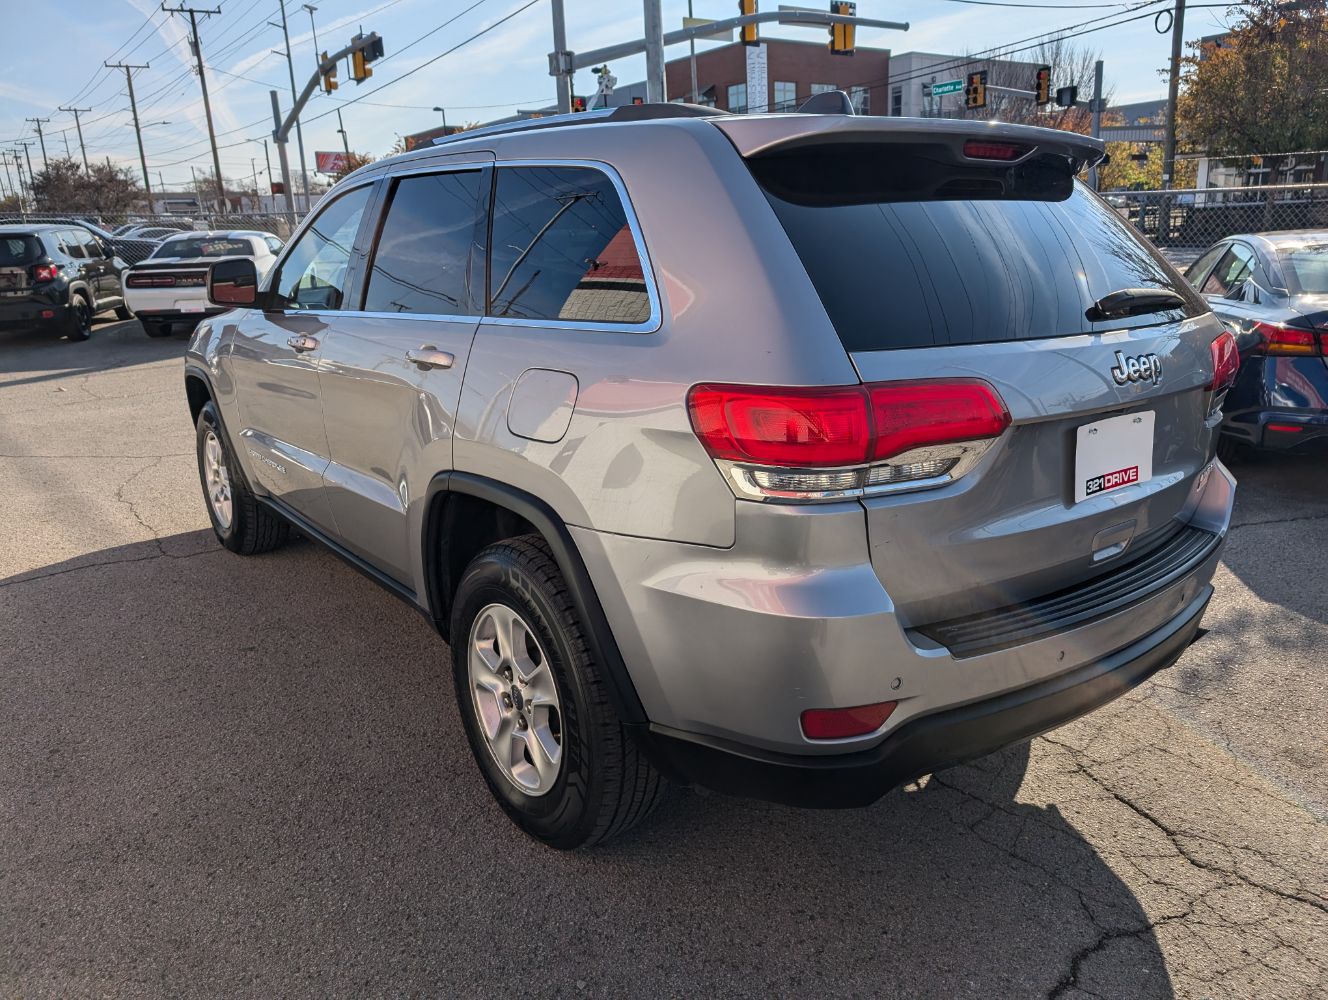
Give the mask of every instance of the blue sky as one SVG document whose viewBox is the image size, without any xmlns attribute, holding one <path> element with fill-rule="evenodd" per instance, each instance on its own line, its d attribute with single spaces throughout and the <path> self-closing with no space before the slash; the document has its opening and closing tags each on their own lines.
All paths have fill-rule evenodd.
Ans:
<svg viewBox="0 0 1328 1000">
<path fill-rule="evenodd" d="M 27 117 L 50 117 L 45 140 L 50 156 L 78 150 L 72 117 L 60 105 L 93 109 L 82 114 L 88 154 L 139 169 L 122 70 L 102 70 L 103 60 L 151 64 L 134 78 L 143 123 L 144 137 L 151 179 L 172 186 L 188 181 L 190 164 L 207 169 L 211 163 L 197 79 L 192 73 L 186 19 L 165 14 L 150 0 L 63 0 L 39 7 L 42 26 L 9 48 L 8 71 L 0 82 L 0 149 L 37 136 Z M 360 86 L 344 81 L 334 97 L 316 96 L 305 111 L 307 152 L 340 149 L 335 108 L 344 104 L 343 119 L 353 148 L 382 155 L 399 135 L 439 123 L 433 105 L 446 105 L 449 123 L 489 120 L 521 107 L 537 107 L 553 99 L 546 54 L 552 48 L 549 0 L 540 0 L 487 33 L 407 77 L 402 76 L 522 7 L 528 0 L 316 0 L 315 24 L 323 49 L 343 46 L 361 25 L 382 35 L 388 57 L 376 64 L 374 78 Z M 281 31 L 265 22 L 278 19 L 278 0 L 192 0 L 200 6 L 219 6 L 222 12 L 200 26 L 224 174 L 239 179 L 265 170 L 262 138 L 271 131 L 269 89 L 275 86 L 289 106 L 289 80 L 284 58 L 270 51 L 282 47 Z M 860 30 L 858 45 L 952 53 L 984 50 L 1141 4 L 1062 0 L 1058 9 L 988 6 L 956 0 L 858 0 L 859 15 L 912 23 L 909 32 Z M 1098 50 L 1105 60 L 1107 83 L 1121 102 L 1164 96 L 1166 84 L 1156 71 L 1166 63 L 1170 45 L 1149 17 L 1084 36 L 1078 42 Z M 584 51 L 642 35 L 642 15 L 639 0 L 566 0 L 569 48 Z M 296 2 L 286 4 L 299 85 L 313 69 L 314 53 L 309 14 Z M 1187 38 L 1220 31 L 1228 12 L 1210 7 L 1190 11 Z M 693 0 L 696 16 L 725 17 L 737 11 L 733 0 Z M 640 57 L 616 62 L 611 68 L 622 84 L 644 76 Z M 34 9 L 19 0 L 0 0 L 10 28 L 21 28 L 19 12 Z M 680 26 L 688 4 L 665 0 L 666 31 Z M 819 39 L 822 30 L 768 27 L 764 35 Z M 589 72 L 578 75 L 578 92 L 593 90 Z M 40 151 L 35 144 L 29 152 L 40 169 Z M 686 52 L 680 45 L 669 50 L 670 59 Z M 1141 9 L 1164 9 L 1160 2 Z"/>
</svg>

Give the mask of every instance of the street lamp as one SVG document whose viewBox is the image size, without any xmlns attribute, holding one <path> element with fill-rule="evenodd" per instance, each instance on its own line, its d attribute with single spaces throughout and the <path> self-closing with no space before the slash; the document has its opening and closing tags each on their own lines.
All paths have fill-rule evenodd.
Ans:
<svg viewBox="0 0 1328 1000">
<path fill-rule="evenodd" d="M 439 112 L 442 116 L 444 135 L 446 135 L 447 127 L 445 108 L 438 106 L 434 106 L 432 110 Z"/>
<path fill-rule="evenodd" d="M 317 39 L 316 28 L 314 21 L 314 15 L 318 8 L 311 4 L 305 3 L 301 6 L 309 13 L 311 24 L 311 30 L 315 51 L 316 64 L 321 67 L 321 57 Z"/>
</svg>

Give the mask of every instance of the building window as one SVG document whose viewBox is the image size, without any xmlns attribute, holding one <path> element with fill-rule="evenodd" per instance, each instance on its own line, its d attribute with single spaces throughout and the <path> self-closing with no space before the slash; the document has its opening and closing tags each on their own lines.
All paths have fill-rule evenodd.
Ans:
<svg viewBox="0 0 1328 1000">
<path fill-rule="evenodd" d="M 837 89 L 834 84 L 826 83 L 812 83 L 810 86 L 810 92 L 812 96 Z"/>
<path fill-rule="evenodd" d="M 862 115 L 870 114 L 869 92 L 867 87 L 860 86 L 850 87 L 849 97 L 854 110 L 855 114 Z"/>
<path fill-rule="evenodd" d="M 774 103 L 771 110 L 776 112 L 795 111 L 797 106 L 796 93 L 796 84 L 792 82 L 775 81 L 773 85 L 773 93 Z"/>
<path fill-rule="evenodd" d="M 746 83 L 729 85 L 727 89 L 727 110 L 734 113 L 747 113 L 747 88 Z"/>
<path fill-rule="evenodd" d="M 890 114 L 897 117 L 903 115 L 903 90 L 902 86 L 896 86 L 892 88 L 891 99 L 891 107 Z"/>
</svg>

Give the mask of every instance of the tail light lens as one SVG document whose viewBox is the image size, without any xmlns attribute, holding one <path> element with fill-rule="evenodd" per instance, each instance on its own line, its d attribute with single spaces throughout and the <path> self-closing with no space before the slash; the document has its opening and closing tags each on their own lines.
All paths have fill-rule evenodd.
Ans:
<svg viewBox="0 0 1328 1000">
<path fill-rule="evenodd" d="M 1213 380 L 1205 387 L 1210 391 L 1223 393 L 1234 384 L 1240 365 L 1240 359 L 1234 336 L 1229 331 L 1225 331 L 1211 343 L 1211 352 L 1213 367 Z"/>
<path fill-rule="evenodd" d="M 1253 348 L 1253 353 L 1264 355 L 1318 355 L 1322 353 L 1323 347 L 1316 333 L 1283 325 L 1263 323 L 1254 323 L 1253 329 L 1260 337 L 1259 343 Z"/>
<path fill-rule="evenodd" d="M 738 495 L 752 499 L 798 501 L 832 500 L 884 491 L 942 485 L 962 475 L 1011 421 L 996 390 L 979 380 L 944 380 L 932 382 L 905 382 L 826 388 L 780 388 L 706 384 L 693 387 L 687 400 L 696 435 L 727 476 Z"/>
<path fill-rule="evenodd" d="M 972 140 L 964 142 L 963 150 L 964 156 L 969 158 L 1008 161 L 1017 159 L 1029 151 L 1030 147 L 1017 144 Z"/>
<path fill-rule="evenodd" d="M 59 272 L 59 265 L 52 263 L 36 264 L 32 266 L 32 277 L 35 282 L 47 282 L 55 280 L 58 276 Z"/>
<path fill-rule="evenodd" d="M 823 740 L 850 738 L 869 734 L 880 728 L 889 718 L 898 703 L 892 701 L 869 705 L 838 709 L 814 709 L 801 712 L 801 726 L 803 733 L 808 739 Z"/>
<path fill-rule="evenodd" d="M 128 287 L 137 287 L 141 288 L 152 287 L 174 287 L 178 281 L 174 275 L 164 274 L 141 273 L 139 274 L 131 273 L 125 282 Z"/>
</svg>

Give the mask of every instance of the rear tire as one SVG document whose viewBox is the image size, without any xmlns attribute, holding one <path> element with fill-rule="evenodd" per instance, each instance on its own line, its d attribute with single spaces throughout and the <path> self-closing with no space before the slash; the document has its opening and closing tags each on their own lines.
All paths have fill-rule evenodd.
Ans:
<svg viewBox="0 0 1328 1000">
<path fill-rule="evenodd" d="M 74 293 L 71 297 L 69 304 L 69 313 L 66 330 L 68 338 L 72 341 L 86 341 L 91 337 L 92 311 L 89 302 L 81 293 Z"/>
<path fill-rule="evenodd" d="M 1219 437 L 1216 452 L 1217 458 L 1225 465 L 1229 466 L 1238 462 L 1247 455 L 1247 446 L 1227 434 Z"/>
<path fill-rule="evenodd" d="M 134 319 L 135 315 L 132 309 L 126 305 L 122 305 L 114 308 L 114 313 L 117 319 L 123 321 L 128 321 Z"/>
<path fill-rule="evenodd" d="M 171 324 L 167 322 L 143 319 L 140 316 L 140 322 L 147 336 L 154 338 L 164 338 L 171 334 Z"/>
<path fill-rule="evenodd" d="M 535 839 L 561 850 L 601 844 L 635 826 L 656 808 L 666 793 L 666 781 L 643 757 L 611 705 L 601 666 L 595 661 L 570 592 L 545 540 L 538 535 L 527 535 L 493 544 L 476 555 L 459 583 L 453 606 L 451 628 L 456 698 L 473 754 L 495 798 L 513 821 Z M 536 774 L 535 746 L 528 741 L 542 733 L 558 751 L 551 773 Z M 526 656 L 505 654 L 494 622 L 516 621 L 510 636 L 519 636 Z"/>
<path fill-rule="evenodd" d="M 201 484 L 213 530 L 221 544 L 230 551 L 243 555 L 264 553 L 280 547 L 289 537 L 289 525 L 257 500 L 249 486 L 228 442 L 214 403 L 209 400 L 202 408 L 196 424 L 196 450 Z"/>
</svg>

